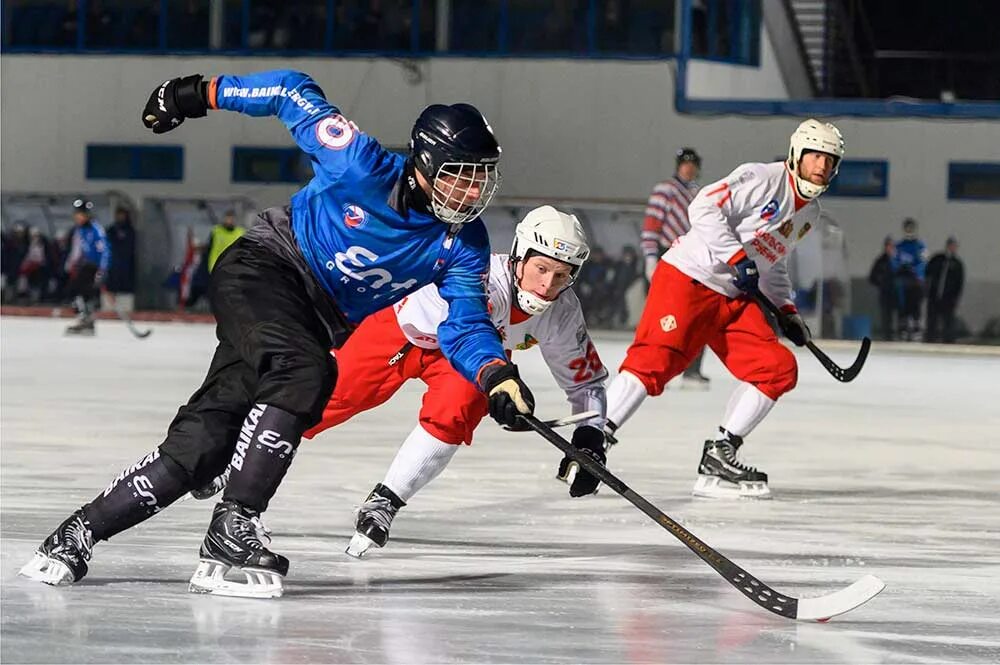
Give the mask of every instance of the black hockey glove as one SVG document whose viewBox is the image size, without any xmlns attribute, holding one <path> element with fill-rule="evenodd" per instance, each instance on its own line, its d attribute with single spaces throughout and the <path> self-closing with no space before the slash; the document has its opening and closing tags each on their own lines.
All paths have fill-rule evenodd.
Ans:
<svg viewBox="0 0 1000 665">
<path fill-rule="evenodd" d="M 577 428 L 572 438 L 572 443 L 580 452 L 584 453 L 603 466 L 606 462 L 605 441 L 604 432 L 592 426 L 585 425 Z M 579 497 L 596 493 L 599 483 L 597 478 L 580 467 L 569 490 L 570 497 Z M 564 466 L 570 458 L 566 457 L 563 462 Z"/>
<path fill-rule="evenodd" d="M 200 73 L 186 77 L 170 79 L 159 86 L 152 92 L 143 110 L 142 119 L 143 124 L 157 135 L 169 131 L 180 125 L 187 118 L 205 117 L 208 107 L 204 85 Z"/>
<path fill-rule="evenodd" d="M 755 261 L 745 256 L 733 266 L 737 274 L 734 280 L 735 286 L 745 293 L 752 293 L 758 290 L 759 273 Z"/>
<path fill-rule="evenodd" d="M 511 363 L 490 365 L 483 370 L 481 378 L 483 389 L 488 398 L 490 414 L 501 426 L 516 427 L 520 420 L 519 415 L 532 415 L 534 408 L 534 398 L 527 386 L 521 381 L 516 366 Z"/>
<path fill-rule="evenodd" d="M 779 325 L 784 335 L 797 346 L 801 347 L 811 340 L 811 332 L 800 315 L 796 312 L 791 311 L 782 313 L 778 320 Z"/>
</svg>

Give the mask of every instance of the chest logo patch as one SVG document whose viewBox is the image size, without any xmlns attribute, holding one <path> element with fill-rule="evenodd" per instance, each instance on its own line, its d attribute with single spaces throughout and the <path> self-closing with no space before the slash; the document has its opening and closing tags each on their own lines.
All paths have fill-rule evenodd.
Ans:
<svg viewBox="0 0 1000 665">
<path fill-rule="evenodd" d="M 345 206 L 344 211 L 344 222 L 347 227 L 352 228 L 357 228 L 363 225 L 367 218 L 367 213 L 360 207 L 354 204 Z"/>
<path fill-rule="evenodd" d="M 801 240 L 811 229 L 811 223 L 807 222 L 798 233 L 797 240 Z"/>
<path fill-rule="evenodd" d="M 788 238 L 790 237 L 794 229 L 794 223 L 790 220 L 788 220 L 783 223 L 779 227 L 778 231 L 783 237 Z"/>
<path fill-rule="evenodd" d="M 772 199 L 760 210 L 760 218 L 764 221 L 771 221 L 778 213 L 780 208 L 777 200 Z"/>
</svg>

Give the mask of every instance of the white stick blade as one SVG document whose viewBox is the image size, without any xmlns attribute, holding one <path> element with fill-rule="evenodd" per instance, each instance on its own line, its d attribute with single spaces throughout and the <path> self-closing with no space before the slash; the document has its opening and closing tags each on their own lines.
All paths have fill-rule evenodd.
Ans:
<svg viewBox="0 0 1000 665">
<path fill-rule="evenodd" d="M 798 599 L 796 619 L 824 622 L 835 616 L 851 611 L 872 599 L 885 588 L 885 583 L 875 576 L 867 575 L 847 587 L 834 593 L 816 598 Z"/>
</svg>

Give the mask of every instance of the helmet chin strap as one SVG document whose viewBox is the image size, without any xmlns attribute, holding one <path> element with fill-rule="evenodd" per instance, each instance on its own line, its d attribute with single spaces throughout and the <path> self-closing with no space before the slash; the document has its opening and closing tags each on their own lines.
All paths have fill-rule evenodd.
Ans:
<svg viewBox="0 0 1000 665">
<path fill-rule="evenodd" d="M 810 200 L 818 196 L 827 190 L 830 185 L 817 185 L 806 179 L 801 177 L 798 172 L 801 161 L 801 156 L 799 156 L 799 163 L 795 165 L 795 169 L 792 175 L 798 195 L 805 199 Z"/>
</svg>

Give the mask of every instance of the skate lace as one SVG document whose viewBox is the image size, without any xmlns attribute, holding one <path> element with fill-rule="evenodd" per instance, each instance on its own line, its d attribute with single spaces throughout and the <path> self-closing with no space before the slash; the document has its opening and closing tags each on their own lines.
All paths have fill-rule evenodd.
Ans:
<svg viewBox="0 0 1000 665">
<path fill-rule="evenodd" d="M 757 472 L 756 467 L 745 464 L 736 458 L 737 448 L 728 442 L 717 442 L 716 447 L 722 459 L 729 465 L 743 472 Z"/>
<path fill-rule="evenodd" d="M 89 561 L 91 557 L 93 548 L 93 538 L 91 530 L 87 527 L 81 519 L 77 518 L 68 525 L 63 534 L 63 542 L 55 550 L 68 553 L 75 550 L 85 560 Z M 71 550 L 68 546 L 73 546 Z"/>
<path fill-rule="evenodd" d="M 258 533 L 258 524 L 262 524 L 257 516 L 249 518 L 238 514 L 233 516 L 232 528 L 233 530 L 233 535 L 240 539 L 243 545 L 250 549 L 256 550 L 264 548 Z"/>
<path fill-rule="evenodd" d="M 371 519 L 377 525 L 388 532 L 393 518 L 397 511 L 388 498 L 375 494 L 362 505 L 359 512 L 362 519 Z"/>
</svg>

